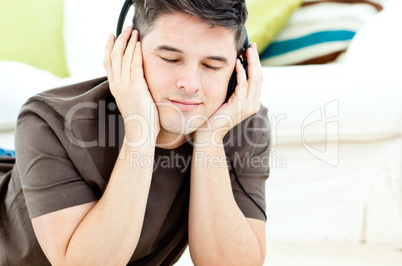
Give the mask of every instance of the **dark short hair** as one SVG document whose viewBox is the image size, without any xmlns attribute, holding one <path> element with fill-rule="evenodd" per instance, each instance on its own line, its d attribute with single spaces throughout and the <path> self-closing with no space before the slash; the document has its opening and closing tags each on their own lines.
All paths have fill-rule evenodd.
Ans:
<svg viewBox="0 0 402 266">
<path fill-rule="evenodd" d="M 133 20 L 133 27 L 139 30 L 140 36 L 144 37 L 149 31 L 151 31 L 156 21 L 160 15 L 178 12 L 191 15 L 198 17 L 203 21 L 212 26 L 220 26 L 234 30 L 235 46 L 238 53 L 239 54 L 243 47 L 246 37 L 245 23 L 248 17 L 248 13 L 245 0 L 131 0 L 135 6 L 135 12 Z"/>
</svg>

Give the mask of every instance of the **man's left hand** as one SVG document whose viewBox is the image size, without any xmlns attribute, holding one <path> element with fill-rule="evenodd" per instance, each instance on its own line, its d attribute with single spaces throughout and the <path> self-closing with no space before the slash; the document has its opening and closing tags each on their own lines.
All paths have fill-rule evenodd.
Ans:
<svg viewBox="0 0 402 266">
<path fill-rule="evenodd" d="M 263 75 L 256 44 L 252 42 L 246 52 L 248 64 L 248 78 L 247 80 L 246 72 L 239 59 L 237 59 L 235 68 L 237 75 L 237 85 L 234 92 L 226 103 L 216 110 L 214 114 L 199 128 L 195 132 L 196 139 L 202 136 L 204 139 L 212 137 L 214 141 L 221 141 L 229 130 L 250 116 L 259 111 L 260 107 L 260 97 L 262 85 Z"/>
</svg>

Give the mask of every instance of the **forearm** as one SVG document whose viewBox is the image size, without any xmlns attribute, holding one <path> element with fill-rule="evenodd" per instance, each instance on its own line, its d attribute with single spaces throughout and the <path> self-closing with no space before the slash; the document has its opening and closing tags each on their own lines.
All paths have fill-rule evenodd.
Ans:
<svg viewBox="0 0 402 266">
<path fill-rule="evenodd" d="M 63 264 L 101 265 L 125 265 L 131 257 L 135 249 L 139 239 L 143 223 L 145 212 L 152 176 L 152 167 L 143 168 L 139 165 L 130 163 L 130 153 L 140 154 L 140 156 L 148 156 L 153 159 L 154 157 L 154 147 L 131 148 L 127 145 L 124 145 L 115 166 L 104 194 L 94 207 L 89 211 L 72 236 L 67 248 L 64 259 Z"/>
<path fill-rule="evenodd" d="M 223 147 L 217 147 L 211 144 L 204 148 L 196 147 L 197 141 L 201 142 L 196 135 L 192 161 L 190 203 L 189 214 L 189 242 L 191 255 L 196 265 L 206 265 L 216 264 L 233 265 L 257 265 L 262 263 L 259 244 L 257 238 L 247 220 L 237 205 L 233 195 L 224 149 Z"/>
</svg>

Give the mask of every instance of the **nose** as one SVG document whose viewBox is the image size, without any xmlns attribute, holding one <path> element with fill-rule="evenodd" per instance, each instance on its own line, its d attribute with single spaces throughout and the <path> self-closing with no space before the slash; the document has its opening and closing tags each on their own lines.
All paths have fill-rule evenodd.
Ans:
<svg viewBox="0 0 402 266">
<path fill-rule="evenodd" d="M 177 81 L 177 87 L 182 90 L 184 90 L 187 94 L 191 94 L 196 92 L 201 88 L 201 84 L 199 74 L 198 67 L 193 65 L 187 64 L 189 65 L 184 65 L 179 71 L 179 73 Z"/>
</svg>

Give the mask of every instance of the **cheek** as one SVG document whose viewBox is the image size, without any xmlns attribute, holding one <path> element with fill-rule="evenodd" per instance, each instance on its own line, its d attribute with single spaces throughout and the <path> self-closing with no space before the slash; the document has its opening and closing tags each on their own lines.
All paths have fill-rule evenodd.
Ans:
<svg viewBox="0 0 402 266">
<path fill-rule="evenodd" d="M 148 87 L 155 101 L 157 101 L 162 97 L 162 93 L 167 90 L 165 88 L 169 85 L 169 76 L 166 72 L 166 69 L 162 68 L 162 64 L 156 60 L 153 56 L 148 56 L 145 52 L 143 60 L 144 66 L 144 73 L 145 79 L 148 85 Z"/>
<path fill-rule="evenodd" d="M 219 107 L 224 101 L 226 97 L 227 93 L 228 85 L 228 81 L 229 79 L 227 73 L 226 73 L 222 75 L 217 75 L 216 77 L 212 78 L 210 77 L 206 79 L 207 84 L 203 87 L 209 89 L 204 90 L 205 95 L 208 100 L 209 98 L 209 102 L 212 103 L 214 107 Z"/>
</svg>

